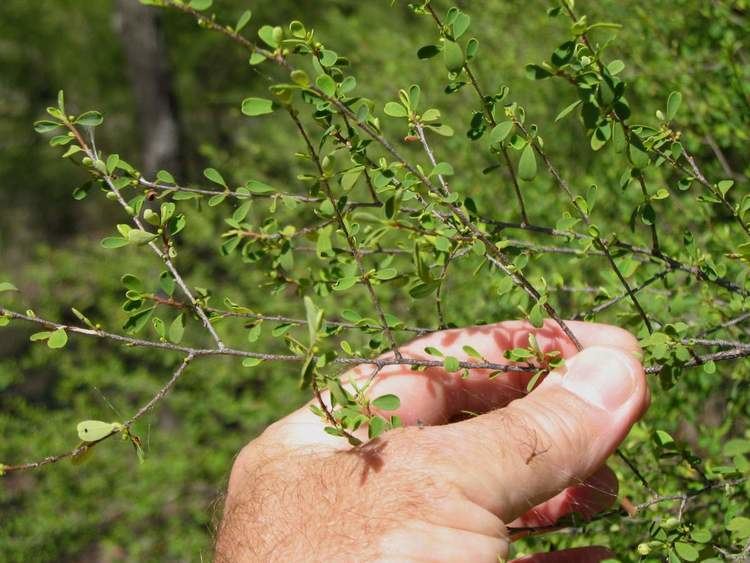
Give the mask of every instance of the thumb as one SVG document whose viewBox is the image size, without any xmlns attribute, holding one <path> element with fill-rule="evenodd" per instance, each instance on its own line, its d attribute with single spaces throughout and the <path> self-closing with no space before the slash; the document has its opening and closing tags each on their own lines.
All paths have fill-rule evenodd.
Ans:
<svg viewBox="0 0 750 563">
<path fill-rule="evenodd" d="M 504 522 L 510 522 L 534 506 L 550 498 L 569 486 L 581 483 L 599 468 L 613 452 L 648 406 L 649 396 L 643 368 L 633 355 L 617 348 L 590 347 L 567 360 L 566 368 L 550 373 L 539 387 L 525 397 L 514 401 L 502 409 L 442 428 L 451 435 L 443 437 L 453 442 L 463 458 L 458 478 L 459 484 L 470 499 L 497 514 Z M 466 459 L 472 460 L 467 471 Z"/>
</svg>

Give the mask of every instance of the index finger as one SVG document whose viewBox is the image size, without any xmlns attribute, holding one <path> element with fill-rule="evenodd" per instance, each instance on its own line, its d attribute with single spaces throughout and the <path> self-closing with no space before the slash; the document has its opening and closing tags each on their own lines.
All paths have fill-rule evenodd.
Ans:
<svg viewBox="0 0 750 563">
<path fill-rule="evenodd" d="M 532 372 L 505 372 L 491 379 L 489 369 L 470 369 L 466 375 L 461 372 L 450 373 L 441 367 L 433 367 L 414 372 L 409 366 L 391 365 L 380 369 L 369 392 L 372 398 L 392 393 L 401 399 L 401 407 L 388 415 L 398 415 L 406 425 L 422 424 L 429 425 L 444 424 L 465 412 L 481 414 L 490 410 L 503 407 L 513 400 L 524 395 Z M 413 341 L 399 349 L 408 358 L 436 360 L 424 350 L 431 346 L 446 356 L 452 356 L 461 361 L 473 361 L 463 347 L 470 346 L 489 362 L 504 365 L 511 363 L 503 356 L 508 349 L 528 347 L 530 334 L 534 335 L 542 352 L 559 351 L 564 358 L 574 356 L 578 350 L 555 321 L 548 318 L 540 328 L 536 328 L 527 321 L 507 321 L 494 324 L 435 332 Z M 567 325 L 584 347 L 601 346 L 616 348 L 635 355 L 640 354 L 640 347 L 634 336 L 621 328 L 603 324 L 577 321 L 566 321 Z M 373 366 L 360 365 L 342 378 L 345 382 L 348 375 L 358 379 L 369 376 Z M 394 357 L 391 352 L 384 357 Z"/>
<path fill-rule="evenodd" d="M 399 416 L 404 425 L 435 425 L 447 423 L 466 412 L 480 414 L 506 405 L 513 400 L 526 394 L 526 387 L 533 373 L 514 371 L 501 373 L 495 378 L 489 378 L 491 369 L 468 369 L 468 376 L 464 379 L 461 372 L 449 373 L 441 367 L 433 367 L 420 371 L 413 371 L 409 365 L 391 365 L 383 368 L 376 374 L 368 392 L 370 399 L 391 393 L 399 397 L 401 406 L 396 410 L 381 414 L 388 418 L 393 415 Z M 493 324 L 434 332 L 408 343 L 399 349 L 403 357 L 436 360 L 423 350 L 430 345 L 462 361 L 471 360 L 462 347 L 469 345 L 479 352 L 487 361 L 499 364 L 509 364 L 503 353 L 508 349 L 528 346 L 529 334 L 533 333 L 543 352 L 559 350 L 564 358 L 574 355 L 578 350 L 554 320 L 547 320 L 539 329 L 525 321 L 506 321 Z M 320 419 L 305 406 L 273 425 L 274 430 L 283 430 L 286 442 L 298 445 L 326 444 L 333 447 L 346 446 L 345 441 L 324 432 Z M 603 346 L 618 348 L 633 354 L 640 354 L 639 342 L 628 332 L 615 326 L 577 321 L 565 321 L 584 347 Z M 374 371 L 372 364 L 362 364 L 342 375 L 342 382 L 370 379 Z M 366 440 L 367 431 L 361 428 L 357 436 Z M 394 357 L 392 351 L 382 357 Z M 329 401 L 326 391 L 322 400 Z"/>
</svg>

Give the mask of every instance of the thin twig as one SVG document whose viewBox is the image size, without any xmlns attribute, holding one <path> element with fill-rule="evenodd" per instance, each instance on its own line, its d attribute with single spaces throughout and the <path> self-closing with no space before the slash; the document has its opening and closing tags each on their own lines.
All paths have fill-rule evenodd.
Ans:
<svg viewBox="0 0 750 563">
<path fill-rule="evenodd" d="M 162 251 L 155 242 L 151 241 L 148 246 L 164 263 L 178 286 L 188 299 L 193 309 L 216 344 L 220 349 L 225 347 L 200 304 L 196 300 L 172 261 L 166 252 Z M 94 162 L 99 161 L 99 156 L 88 145 L 75 127 L 66 120 L 65 125 L 74 135 L 85 154 Z M 127 212 L 129 206 L 118 189 L 115 185 L 111 176 L 108 172 L 99 171 L 99 173 L 123 209 Z M 131 219 L 138 229 L 149 232 L 137 216 L 133 215 Z"/>
<path fill-rule="evenodd" d="M 317 152 L 314 147 L 306 130 L 294 110 L 290 108 L 289 113 L 306 145 L 310 156 L 314 162 L 320 176 L 320 183 L 334 211 L 339 228 L 343 233 L 359 271 L 362 282 L 367 289 L 374 307 L 381 321 L 384 333 L 390 344 L 395 355 L 400 358 L 400 353 L 397 342 L 389 327 L 386 316 L 378 297 L 372 284 L 358 248 L 356 241 L 349 231 L 348 227 L 334 197 Z"/>
</svg>

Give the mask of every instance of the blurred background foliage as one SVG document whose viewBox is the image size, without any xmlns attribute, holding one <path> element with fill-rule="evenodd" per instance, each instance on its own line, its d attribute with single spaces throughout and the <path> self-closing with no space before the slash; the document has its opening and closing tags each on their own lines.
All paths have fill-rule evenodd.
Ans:
<svg viewBox="0 0 750 563">
<path fill-rule="evenodd" d="M 84 172 L 63 161 L 31 127 L 63 88 L 75 110 L 98 109 L 107 117 L 96 138 L 99 146 L 151 171 L 166 167 L 182 182 L 202 182 L 202 168 L 216 166 L 235 184 L 254 177 L 286 191 L 301 191 L 296 175 L 305 169 L 292 155 L 302 148 L 292 127 L 240 116 L 240 100 L 266 92 L 268 68 L 250 69 L 244 52 L 217 35 L 200 31 L 189 17 L 139 7 L 134 0 L 3 0 L 0 13 L 0 280 L 12 280 L 23 294 L 2 299 L 49 318 L 72 323 L 71 305 L 107 327 L 118 329 L 123 323 L 121 275 L 128 272 L 156 280 L 161 264 L 142 251 L 126 249 L 114 260 L 98 241 L 111 233 L 119 211 L 101 196 L 74 202 L 70 192 L 87 179 Z M 201 361 L 152 415 L 137 425 L 149 458 L 140 466 L 128 442 L 108 443 L 80 468 L 65 462 L 36 472 L 15 474 L 0 481 L 0 559 L 4 561 L 190 561 L 211 559 L 212 526 L 234 454 L 270 422 L 307 399 L 297 388 L 296 368 L 273 363 L 251 371 L 223 358 Z M 609 57 L 625 60 L 633 122 L 651 119 L 673 89 L 683 93 L 680 126 L 690 134 L 683 141 L 705 166 L 708 177 L 734 177 L 744 194 L 748 178 L 750 64 L 747 50 L 749 22 L 747 1 L 667 0 L 645 3 L 602 0 L 578 5 L 591 19 L 623 24 Z M 444 76 L 416 57 L 417 47 L 434 41 L 436 32 L 427 18 L 416 19 L 404 3 L 355 1 L 217 0 L 214 8 L 220 20 L 234 22 L 243 9 L 253 9 L 252 30 L 265 23 L 281 25 L 300 18 L 327 46 L 350 58 L 358 80 L 358 91 L 380 102 L 396 99 L 398 89 L 419 82 L 429 105 L 440 108 L 457 135 L 439 144 L 457 171 L 453 187 L 474 197 L 488 215 L 517 221 L 506 179 L 480 173 L 489 163 L 486 151 L 474 150 L 464 136 L 475 101 L 468 89 L 450 97 L 443 94 Z M 87 418 L 120 421 L 152 395 L 170 373 L 177 357 L 115 347 L 109 343 L 74 337 L 64 354 L 28 342 L 32 328 L 14 323 L 0 341 L 0 462 L 19 462 L 70 449 L 76 443 L 75 422 Z M 594 154 L 575 118 L 553 123 L 558 112 L 576 98 L 563 81 L 530 82 L 523 65 L 544 60 L 565 37 L 568 23 L 545 15 L 548 2 L 537 0 L 459 1 L 472 18 L 472 34 L 482 41 L 477 71 L 489 91 L 505 83 L 547 139 L 546 149 L 570 176 L 608 188 L 605 210 L 627 231 L 627 218 L 637 198 L 617 189 L 622 171 L 608 154 Z M 688 370 L 671 392 L 654 392 L 654 406 L 630 439 L 656 490 L 667 494 L 672 484 L 648 441 L 655 427 L 671 432 L 706 457 L 721 456 L 723 443 L 748 431 L 747 367 L 729 363 L 712 374 Z M 218 234 L 229 211 L 209 208 L 191 217 L 179 263 L 189 282 L 257 310 L 302 316 L 301 299 L 290 290 L 273 291 L 263 269 L 218 255 Z M 515 313 L 494 297 L 492 282 L 474 282 L 470 268 L 453 274 L 447 317 L 457 325 L 501 320 Z M 682 231 L 670 228 L 670 214 L 677 213 L 708 249 L 731 236 L 720 216 L 706 224 L 706 211 L 686 198 L 664 204 L 661 226 L 679 242 Z M 642 523 L 614 521 L 592 526 L 589 541 L 601 540 L 625 555 L 650 536 Z M 538 264 L 554 269 L 565 286 L 597 286 L 606 275 L 574 258 Z M 434 314 L 385 291 L 382 296 L 389 308 L 414 325 L 435 326 Z M 559 194 L 541 178 L 538 192 L 527 197 L 532 217 L 556 217 Z M 585 309 L 594 297 L 561 291 L 558 302 L 563 316 Z M 724 306 L 703 309 L 705 325 L 723 321 L 742 305 L 730 300 Z M 649 305 L 670 319 L 691 308 L 692 302 L 659 303 L 658 289 Z M 645 497 L 631 476 L 617 467 L 634 499 Z M 536 546 L 564 546 L 575 540 L 550 535 Z M 721 521 L 727 508 L 719 503 L 702 517 Z M 241 346 L 247 342 L 242 330 L 226 329 L 229 340 Z M 599 320 L 627 324 L 631 317 L 613 312 Z M 354 297 L 339 297 L 336 310 L 357 301 Z M 629 238 L 648 241 L 642 227 Z M 396 125 L 384 124 L 391 134 L 405 135 Z"/>
</svg>

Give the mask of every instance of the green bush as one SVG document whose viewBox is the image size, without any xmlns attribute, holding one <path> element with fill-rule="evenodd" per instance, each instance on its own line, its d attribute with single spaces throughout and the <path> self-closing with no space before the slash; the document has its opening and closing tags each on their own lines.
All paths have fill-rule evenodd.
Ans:
<svg viewBox="0 0 750 563">
<path fill-rule="evenodd" d="M 172 9 L 165 23 L 193 156 L 182 177 L 166 170 L 144 177 L 125 150 L 135 152 L 132 129 L 118 135 L 129 110 L 113 78 L 92 61 L 90 70 L 60 70 L 52 76 L 67 87 L 35 128 L 87 177 L 49 166 L 27 167 L 11 122 L 6 133 L 13 150 L 0 164 L 7 176 L 56 183 L 55 197 L 8 198 L 39 225 L 56 216 L 61 183 L 70 181 L 76 206 L 65 209 L 62 231 L 69 234 L 83 214 L 86 227 L 60 243 L 51 231 L 38 234 L 45 243 L 29 244 L 29 235 L 6 232 L 8 262 L 3 267 L 0 319 L 6 339 L 1 367 L 3 558 L 11 561 L 95 558 L 118 560 L 184 560 L 210 553 L 212 523 L 234 453 L 265 426 L 327 387 L 335 398 L 334 408 L 315 407 L 331 432 L 357 442 L 350 432 L 365 423 L 374 437 L 401 422 L 371 416 L 363 393 L 348 394 L 337 382 L 345 367 L 372 359 L 424 331 L 511 319 L 586 319 L 622 325 L 640 337 L 654 402 L 612 461 L 621 483 L 621 504 L 586 525 L 571 519 L 564 526 L 586 532 L 585 543 L 607 544 L 625 561 L 708 561 L 748 554 L 748 379 L 745 336 L 750 195 L 745 194 L 748 174 L 747 7 L 743 1 L 722 4 L 675 0 L 644 9 L 609 1 L 592 6 L 535 2 L 489 2 L 471 11 L 423 1 L 403 7 L 339 1 L 300 22 L 292 3 L 261 4 L 253 15 L 238 2 L 152 0 L 143 3 Z M 98 37 L 108 12 L 75 3 L 75 9 L 46 6 L 43 27 L 55 43 L 66 41 L 52 31 L 72 14 Z M 507 368 L 478 357 L 452 358 L 430 349 L 433 364 L 457 372 L 480 366 L 499 379 Z M 546 534 L 516 543 L 518 553 L 580 545 L 578 534 Z M 540 356 L 532 342 L 508 354 L 512 364 L 544 373 L 557 359 Z M 90 84 L 102 90 L 92 107 L 115 110 L 114 123 L 77 102 Z M 33 17 L 23 3 L 10 2 L 7 12 L 30 27 Z M 18 71 L 12 84 L 19 89 L 28 78 Z"/>
</svg>

